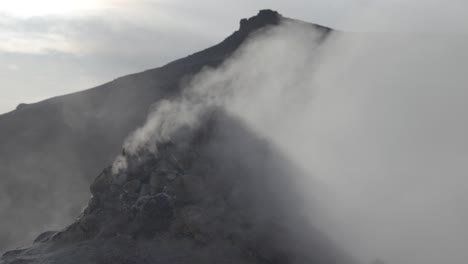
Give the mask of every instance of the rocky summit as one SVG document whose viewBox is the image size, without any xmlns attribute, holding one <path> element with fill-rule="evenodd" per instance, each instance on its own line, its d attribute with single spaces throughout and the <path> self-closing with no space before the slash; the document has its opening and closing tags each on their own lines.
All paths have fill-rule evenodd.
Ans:
<svg viewBox="0 0 468 264">
<path fill-rule="evenodd" d="M 152 151 L 142 149 L 132 154 L 123 149 L 120 161 L 127 165 L 116 170 L 109 166 L 96 178 L 90 188 L 92 196 L 86 208 L 73 224 L 61 231 L 43 233 L 37 238 L 32 246 L 8 252 L 3 255 L 1 264 L 25 263 L 70 264 L 94 263 L 99 264 L 192 263 L 330 263 L 352 263 L 344 254 L 315 229 L 303 215 L 302 204 L 289 174 L 299 172 L 277 152 L 275 148 L 249 130 L 239 121 L 220 111 L 212 111 L 194 128 L 182 127 L 168 140 L 157 142 L 157 149 Z"/>
</svg>

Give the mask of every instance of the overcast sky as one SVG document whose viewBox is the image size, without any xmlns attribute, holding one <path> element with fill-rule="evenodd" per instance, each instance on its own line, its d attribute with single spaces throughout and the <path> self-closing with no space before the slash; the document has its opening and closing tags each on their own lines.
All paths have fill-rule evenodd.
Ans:
<svg viewBox="0 0 468 264">
<path fill-rule="evenodd" d="M 0 113 L 11 111 L 20 103 L 31 103 L 51 97 L 93 87 L 123 75 L 159 66 L 178 58 L 210 46 L 220 41 L 237 29 L 239 20 L 256 14 L 259 9 L 269 8 L 278 10 L 283 15 L 329 26 L 361 31 L 380 30 L 379 25 L 371 23 L 359 24 L 357 17 L 366 16 L 366 22 L 373 16 L 384 16 L 400 26 L 407 23 L 412 25 L 411 30 L 433 31 L 425 27 L 428 17 L 441 26 L 435 30 L 459 32 L 459 27 L 466 27 L 464 21 L 466 6 L 463 0 L 371 0 L 295 0 L 291 1 L 275 0 L 242 0 L 230 1 L 208 0 L 7 0 L 0 0 Z M 377 3 L 382 12 L 375 12 L 373 8 Z"/>
</svg>

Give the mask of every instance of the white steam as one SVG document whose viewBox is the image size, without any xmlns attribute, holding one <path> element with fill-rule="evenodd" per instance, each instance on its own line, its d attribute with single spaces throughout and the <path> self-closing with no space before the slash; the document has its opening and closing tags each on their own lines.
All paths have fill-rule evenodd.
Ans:
<svg viewBox="0 0 468 264">
<path fill-rule="evenodd" d="M 302 77 L 308 75 L 314 61 L 315 51 L 322 36 L 320 32 L 313 29 L 310 25 L 285 22 L 283 26 L 270 28 L 256 34 L 228 60 L 222 65 L 214 69 L 207 68 L 192 79 L 189 85 L 185 87 L 181 96 L 171 101 L 165 100 L 157 103 L 154 110 L 150 113 L 144 126 L 136 130 L 126 141 L 124 145 L 125 150 L 136 154 L 140 148 L 150 149 L 157 154 L 156 143 L 168 141 L 174 132 L 184 126 L 197 126 L 200 116 L 213 107 L 222 107 L 231 112 L 238 114 L 245 112 L 255 116 L 251 118 L 264 120 L 266 110 L 270 110 L 272 101 L 279 102 L 286 101 L 290 103 L 287 99 L 302 100 L 301 96 L 306 92 Z M 276 119 L 270 122 L 277 123 Z M 276 75 L 272 76 L 273 71 Z"/>
<path fill-rule="evenodd" d="M 388 263 L 413 264 L 465 263 L 468 258 L 468 234 L 467 185 L 468 141 L 467 99 L 468 67 L 467 39 L 463 37 L 359 33 L 336 34 L 321 45 L 321 32 L 307 25 L 287 22 L 282 25 L 258 33 L 221 67 L 205 70 L 193 79 L 179 99 L 158 103 L 145 124 L 125 142 L 125 150 L 135 153 L 142 148 L 148 148 L 157 153 L 155 143 L 169 140 L 172 133 L 182 126 L 196 126 L 201 115 L 213 106 L 221 106 L 244 121 L 257 132 L 275 143 L 292 159 L 311 174 L 311 178 L 298 179 L 307 195 L 313 177 L 320 180 L 324 189 L 320 196 L 310 195 L 310 199 L 318 199 L 326 213 L 317 224 L 354 255 L 364 262 L 380 257 Z"/>
</svg>

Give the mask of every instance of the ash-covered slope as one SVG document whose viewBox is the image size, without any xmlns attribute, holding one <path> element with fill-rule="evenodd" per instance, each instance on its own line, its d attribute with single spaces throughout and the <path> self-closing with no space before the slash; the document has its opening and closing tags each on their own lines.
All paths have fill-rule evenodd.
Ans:
<svg viewBox="0 0 468 264">
<path fill-rule="evenodd" d="M 0 251 L 17 245 L 48 226 L 62 226 L 76 216 L 88 197 L 86 191 L 93 175 L 97 174 L 104 164 L 108 164 L 116 156 L 125 137 L 134 129 L 143 123 L 150 105 L 162 99 L 177 96 L 180 91 L 179 85 L 187 78 L 197 73 L 205 66 L 218 66 L 238 48 L 252 32 L 265 27 L 278 24 L 283 18 L 275 12 L 266 10 L 247 20 L 242 20 L 240 29 L 218 45 L 171 63 L 163 67 L 120 78 L 90 90 L 51 99 L 31 105 L 23 105 L 14 111 L 0 116 L 0 213 L 1 217 L 0 234 Z M 325 34 L 329 29 L 322 28 Z"/>
<path fill-rule="evenodd" d="M 110 263 L 114 264 L 177 263 L 282 263 L 305 263 L 349 264 L 353 262 L 309 224 L 308 220 L 303 217 L 303 207 L 290 176 L 299 172 L 271 146 L 244 127 L 242 123 L 218 110 L 209 112 L 196 128 L 181 127 L 169 140 L 158 143 L 156 154 L 143 150 L 133 154 L 124 153 L 127 166 L 121 170 L 113 172 L 112 167 L 105 169 L 95 180 L 90 189 L 93 195 L 86 209 L 72 225 L 60 232 L 47 232 L 39 236 L 31 247 L 8 252 L 2 257 L 1 264 L 25 263 L 72 264 Z"/>
</svg>

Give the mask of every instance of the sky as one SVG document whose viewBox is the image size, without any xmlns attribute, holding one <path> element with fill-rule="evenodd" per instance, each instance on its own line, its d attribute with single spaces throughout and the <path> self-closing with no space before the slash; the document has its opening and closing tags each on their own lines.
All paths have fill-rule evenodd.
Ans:
<svg viewBox="0 0 468 264">
<path fill-rule="evenodd" d="M 91 88 L 124 75 L 164 65 L 166 63 L 210 46 L 220 41 L 237 29 L 240 18 L 253 16 L 261 9 L 269 8 L 277 10 L 286 16 L 334 27 L 357 31 L 380 30 L 378 23 L 359 23 L 358 17 L 367 17 L 361 21 L 367 21 L 374 16 L 381 18 L 386 17 L 395 24 L 412 24 L 415 30 L 432 31 L 426 27 L 425 19 L 428 15 L 440 25 L 440 30 L 452 29 L 458 31 L 457 26 L 464 25 L 463 0 L 444 1 L 440 0 L 411 1 L 395 0 L 370 1 L 366 0 L 298 0 L 288 1 L 272 0 L 240 1 L 192 0 L 25 0 L 0 0 L 0 113 L 10 112 L 20 103 L 32 103 L 55 96 Z M 386 12 L 375 12 L 372 8 L 377 5 Z"/>
<path fill-rule="evenodd" d="M 445 256 L 452 256 L 452 263 L 463 263 L 466 259 L 466 206 L 466 180 L 467 146 L 465 70 L 468 66 L 464 41 L 440 36 L 467 34 L 466 20 L 467 0 L 317 0 L 273 1 L 157 0 L 153 1 L 135 0 L 68 1 L 62 0 L 28 1 L 0 1 L 0 113 L 12 110 L 18 103 L 28 103 L 92 87 L 123 75 L 159 66 L 217 43 L 237 29 L 240 18 L 254 16 L 262 8 L 276 9 L 283 15 L 350 31 L 391 32 L 429 35 L 410 42 L 406 38 L 396 39 L 374 36 L 365 38 L 358 43 L 346 40 L 332 52 L 345 53 L 328 67 L 321 66 L 319 82 L 324 93 L 321 104 L 310 106 L 316 115 L 306 117 L 319 122 L 305 122 L 283 118 L 292 124 L 317 123 L 309 144 L 304 144 L 307 128 L 291 131 L 289 123 L 280 123 L 283 130 L 266 127 L 265 131 L 285 132 L 277 141 L 292 149 L 290 155 L 300 162 L 307 163 L 320 175 L 325 175 L 342 187 L 337 193 L 343 208 L 353 208 L 355 217 L 348 221 L 349 211 L 341 210 L 337 214 L 348 222 L 355 222 L 355 232 L 365 230 L 362 244 L 352 241 L 356 248 L 369 248 L 369 240 L 377 248 L 395 248 L 395 255 L 414 249 L 428 252 L 424 257 L 442 264 Z M 269 105 L 281 110 L 277 103 L 263 104 L 253 101 L 252 105 Z M 307 54 L 308 47 L 303 47 L 302 53 L 292 51 L 292 55 Z M 380 234 L 384 239 L 372 241 L 374 234 Z M 412 251 L 403 256 L 418 258 Z M 394 197 L 403 197 L 407 203 L 402 203 Z M 393 263 L 431 263 L 410 261 Z M 280 75 L 273 71 L 274 81 Z M 294 57 L 284 52 L 285 59 Z M 269 54 L 280 54 L 276 49 Z M 315 149 L 315 156 L 308 151 Z M 274 114 L 270 120 L 278 120 Z M 404 239 L 395 236 L 404 234 Z"/>
</svg>

